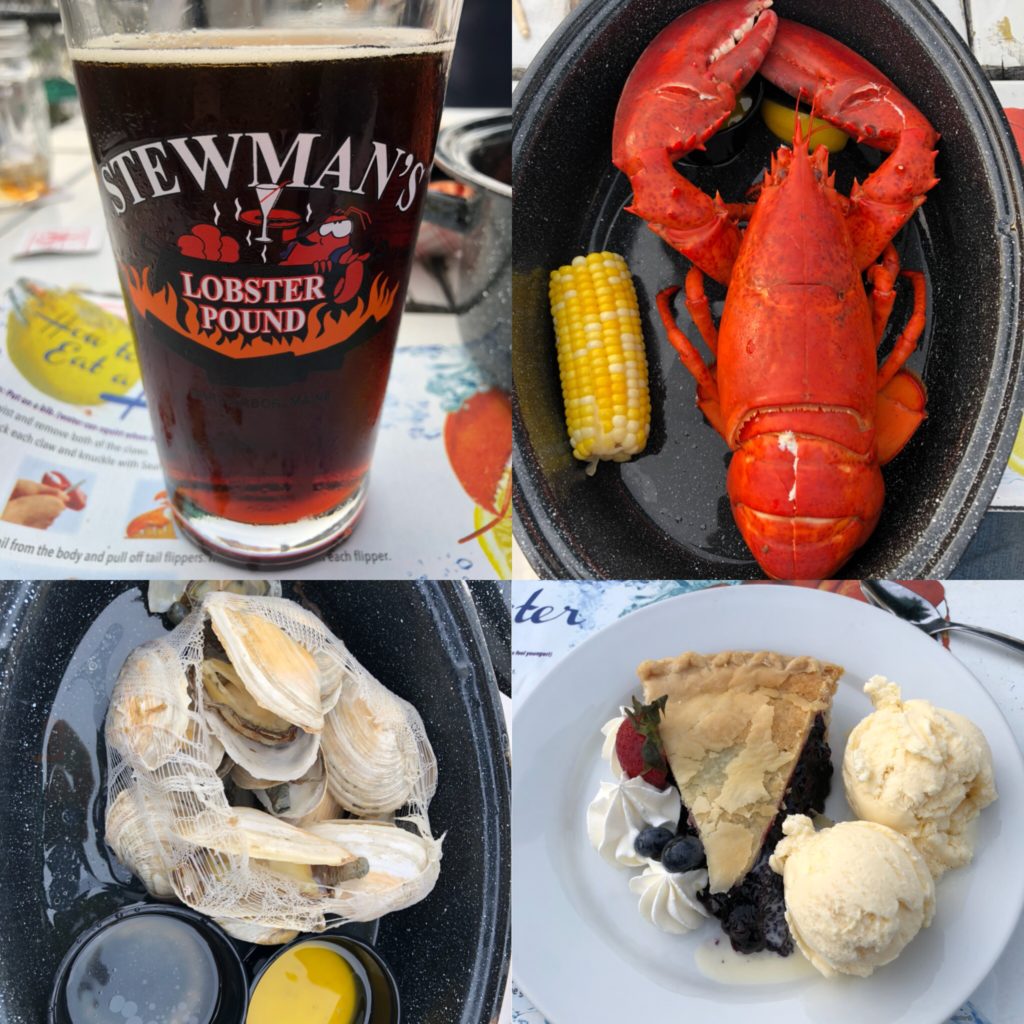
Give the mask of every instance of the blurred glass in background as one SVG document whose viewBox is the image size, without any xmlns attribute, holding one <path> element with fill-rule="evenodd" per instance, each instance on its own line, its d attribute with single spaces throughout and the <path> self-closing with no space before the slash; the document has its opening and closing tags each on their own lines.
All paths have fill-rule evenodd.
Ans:
<svg viewBox="0 0 1024 1024">
<path fill-rule="evenodd" d="M 30 56 L 30 41 L 27 23 L 23 21 L 0 21 L 0 200 L 10 203 L 31 202 L 48 191 L 50 176 L 49 114 L 43 82 L 37 66 Z"/>
</svg>

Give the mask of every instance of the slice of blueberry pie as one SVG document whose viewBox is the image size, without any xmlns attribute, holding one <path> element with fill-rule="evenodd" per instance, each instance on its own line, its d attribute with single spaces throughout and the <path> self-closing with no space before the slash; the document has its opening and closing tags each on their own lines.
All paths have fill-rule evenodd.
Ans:
<svg viewBox="0 0 1024 1024">
<path fill-rule="evenodd" d="M 826 735 L 828 715 L 842 668 L 807 657 L 791 657 L 771 652 L 724 652 L 709 656 L 693 653 L 641 664 L 638 669 L 648 704 L 656 704 L 661 715 L 657 730 L 661 748 L 684 806 L 677 837 L 662 846 L 661 859 L 665 870 L 694 868 L 705 856 L 709 885 L 698 896 L 707 910 L 720 919 L 735 948 L 743 953 L 769 949 L 786 956 L 794 947 L 784 917 L 782 879 L 769 868 L 767 860 L 781 836 L 781 822 L 787 814 L 821 814 L 830 786 L 832 766 Z"/>
</svg>

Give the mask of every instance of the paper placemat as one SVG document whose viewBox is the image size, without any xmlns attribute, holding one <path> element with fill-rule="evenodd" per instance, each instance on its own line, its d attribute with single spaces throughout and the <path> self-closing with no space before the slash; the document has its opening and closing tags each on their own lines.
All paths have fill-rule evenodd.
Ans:
<svg viewBox="0 0 1024 1024">
<path fill-rule="evenodd" d="M 253 575 L 217 563 L 174 532 L 130 335 L 119 300 L 91 300 L 79 294 L 23 279 L 10 290 L 0 312 L 4 341 L 0 354 L 0 574 L 8 578 L 92 577 L 197 578 Z M 352 538 L 315 563 L 279 575 L 305 578 L 386 579 L 509 578 L 511 571 L 511 512 L 505 499 L 510 482 L 511 410 L 508 395 L 487 386 L 459 341 L 453 316 L 405 315 L 379 432 L 366 511 Z"/>
</svg>

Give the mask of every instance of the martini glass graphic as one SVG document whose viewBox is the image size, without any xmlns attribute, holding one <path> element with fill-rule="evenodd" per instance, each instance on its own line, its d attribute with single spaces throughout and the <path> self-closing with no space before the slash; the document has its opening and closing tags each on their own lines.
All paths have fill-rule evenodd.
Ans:
<svg viewBox="0 0 1024 1024">
<path fill-rule="evenodd" d="M 281 197 L 282 191 L 290 182 L 284 182 L 279 184 L 259 185 L 255 186 L 262 216 L 262 233 L 255 240 L 264 243 L 271 243 L 273 239 L 268 232 L 270 218 L 271 214 Z"/>
</svg>

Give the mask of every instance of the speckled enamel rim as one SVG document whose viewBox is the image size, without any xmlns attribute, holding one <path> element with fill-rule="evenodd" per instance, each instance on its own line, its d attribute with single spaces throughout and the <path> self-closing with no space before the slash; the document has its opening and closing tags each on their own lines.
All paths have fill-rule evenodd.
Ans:
<svg viewBox="0 0 1024 1024">
<path fill-rule="evenodd" d="M 47 1012 L 47 1024 L 64 1024 L 69 1018 L 63 1010 L 66 979 L 73 963 L 85 945 L 99 933 L 123 920 L 138 916 L 153 916 L 174 917 L 190 925 L 211 948 L 216 963 L 221 999 L 212 1024 L 244 1024 L 248 1008 L 249 991 L 246 971 L 235 945 L 225 932 L 210 920 L 187 908 L 165 904 L 136 904 L 124 908 L 92 925 L 78 937 L 63 958 L 57 970 Z M 230 1007 L 224 999 L 224 995 L 233 987 L 237 996 Z M 231 986 L 231 979 L 225 976 L 225 967 L 234 977 L 235 985 Z"/>
<path fill-rule="evenodd" d="M 889 575 L 893 578 L 943 578 L 955 567 L 977 529 L 995 493 L 1011 451 L 1024 406 L 1024 169 L 999 101 L 965 42 L 928 0 L 883 0 L 951 73 L 973 113 L 974 128 L 984 160 L 976 170 L 992 183 L 999 214 L 994 232 L 1009 272 L 1001 290 L 1000 327 L 1001 345 L 975 426 L 960 455 L 960 464 L 947 492 L 960 498 L 956 505 L 945 499 L 925 529 Z M 531 565 L 544 578 L 604 578 L 599 554 L 582 550 L 572 536 L 572 526 L 546 504 L 550 489 L 526 432 L 518 401 L 513 393 L 513 499 L 515 537 Z M 559 81 L 604 34 L 630 0 L 595 0 L 579 6 L 554 32 L 529 67 L 513 97 L 513 188 L 524 149 L 550 106 Z M 675 3 L 665 6 L 663 24 L 695 4 Z M 589 130 L 582 113 L 580 131 Z"/>
</svg>

